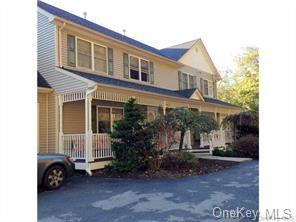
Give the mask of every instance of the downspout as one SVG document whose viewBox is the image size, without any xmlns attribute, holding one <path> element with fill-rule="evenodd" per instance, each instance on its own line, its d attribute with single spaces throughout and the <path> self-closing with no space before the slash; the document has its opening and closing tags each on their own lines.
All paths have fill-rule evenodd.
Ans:
<svg viewBox="0 0 296 222">
<path fill-rule="evenodd" d="M 58 53 L 59 63 L 59 67 L 62 67 L 62 53 L 61 40 L 62 42 L 61 33 L 62 30 L 66 25 L 65 21 L 61 27 L 59 27 L 58 32 L 58 42 L 59 40 L 58 44 L 58 48 L 59 46 L 58 51 L 59 51 Z"/>
<path fill-rule="evenodd" d="M 89 114 L 91 115 L 91 113 L 89 110 L 89 106 L 88 97 L 92 94 L 97 90 L 97 85 L 93 86 L 95 87 L 86 90 L 85 101 L 85 133 L 86 141 L 90 140 L 89 139 L 89 135 L 88 133 L 91 129 L 89 129 L 89 127 L 91 128 L 91 124 L 89 122 L 90 119 Z M 88 141 L 85 145 L 85 154 L 86 160 L 85 158 L 86 167 L 85 171 L 87 172 L 89 176 L 92 176 L 92 173 L 89 164 L 89 150 L 87 149 L 91 148 L 92 150 L 92 144 L 89 144 Z M 91 110 L 91 105 L 90 108 Z"/>
</svg>

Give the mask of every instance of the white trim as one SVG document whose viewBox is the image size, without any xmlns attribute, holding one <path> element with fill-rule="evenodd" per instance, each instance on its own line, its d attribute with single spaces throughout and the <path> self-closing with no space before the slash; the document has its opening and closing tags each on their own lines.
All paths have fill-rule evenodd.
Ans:
<svg viewBox="0 0 296 222">
<path fill-rule="evenodd" d="M 103 74 L 108 74 L 108 47 L 100 44 L 96 43 L 93 42 L 93 54 L 92 58 L 93 56 L 93 62 L 94 60 L 94 45 L 95 45 L 105 48 L 106 56 L 106 72 L 99 70 L 95 70 L 95 63 L 93 63 L 93 71 L 98 72 L 105 73 Z"/>
<path fill-rule="evenodd" d="M 183 74 L 186 74 L 187 76 L 187 82 L 188 88 L 185 89 L 191 89 L 190 85 L 189 76 L 193 76 L 192 77 L 196 76 L 197 77 L 196 75 L 193 75 L 189 73 L 181 71 L 182 70 L 178 70 L 181 72 L 182 76 L 182 90 L 186 88 L 183 88 Z M 197 81 L 196 84 L 197 86 Z"/>
<path fill-rule="evenodd" d="M 139 82 L 150 83 L 150 64 L 149 66 L 150 60 L 145 59 L 141 57 L 131 54 L 128 54 L 129 58 L 129 80 L 136 81 L 134 82 Z M 138 80 L 136 79 L 131 78 L 130 71 L 131 67 L 130 69 L 130 63 L 131 57 L 137 58 L 138 60 L 139 75 L 139 79 Z M 141 60 L 148 62 L 148 81 L 143 81 L 141 75 L 142 68 L 141 64 Z"/>
<path fill-rule="evenodd" d="M 73 35 L 75 39 L 75 51 L 76 63 L 74 67 L 77 68 L 81 68 L 90 70 L 94 72 L 99 72 L 104 74 L 108 74 L 108 47 L 104 45 L 89 40 L 76 35 Z M 91 44 L 91 68 L 89 68 L 81 66 L 78 65 L 78 49 L 77 40 L 80 40 L 85 41 Z M 101 70 L 96 70 L 95 68 L 95 64 L 94 57 L 95 59 L 94 52 L 94 47 L 95 45 L 100 46 L 104 48 L 105 48 L 106 56 L 106 72 Z"/>
<path fill-rule="evenodd" d="M 49 108 L 48 103 L 48 94 L 46 94 L 46 143 L 47 153 L 49 153 L 49 144 L 48 139 L 49 141 L 49 136 L 48 134 L 49 132 L 48 127 L 49 129 L 48 123 L 49 125 L 49 121 L 48 106 Z"/>
<path fill-rule="evenodd" d="M 93 52 L 92 50 L 93 46 L 92 48 L 93 43 L 91 41 L 75 36 L 75 40 L 76 38 L 75 42 L 76 46 L 75 44 L 76 55 L 77 55 L 76 59 L 77 63 L 76 61 L 76 66 L 74 67 L 79 68 L 88 69 L 93 70 L 93 66 L 92 62 L 93 58 Z M 78 65 L 78 43 L 77 45 L 78 40 L 84 41 L 90 43 L 91 49 L 91 66 L 90 68 L 81 66 Z"/>
</svg>

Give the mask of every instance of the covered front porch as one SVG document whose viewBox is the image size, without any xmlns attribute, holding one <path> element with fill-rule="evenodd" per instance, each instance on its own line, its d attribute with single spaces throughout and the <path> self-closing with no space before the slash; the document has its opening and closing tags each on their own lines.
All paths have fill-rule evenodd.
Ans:
<svg viewBox="0 0 296 222">
<path fill-rule="evenodd" d="M 113 156 L 111 148 L 111 141 L 110 134 L 114 121 L 122 119 L 124 115 L 123 106 L 132 97 L 136 99 L 148 121 L 152 120 L 158 115 L 163 115 L 167 112 L 176 107 L 187 107 L 199 112 L 210 113 L 219 123 L 225 114 L 227 116 L 227 108 L 211 106 L 200 100 L 184 99 L 178 99 L 166 96 L 162 96 L 153 93 L 147 94 L 125 89 L 97 85 L 96 87 L 83 91 L 60 94 L 58 98 L 59 127 L 58 125 L 59 138 L 58 151 L 67 155 L 75 159 L 77 169 L 85 170 L 91 173 L 91 170 L 102 168 L 112 160 Z M 206 144 L 204 137 L 197 135 L 193 135 L 188 131 L 185 137 L 183 147 L 190 150 L 196 139 L 200 140 L 199 145 Z M 175 144 L 173 148 L 177 148 L 179 144 Z M 210 152 L 209 147 L 207 152 Z"/>
</svg>

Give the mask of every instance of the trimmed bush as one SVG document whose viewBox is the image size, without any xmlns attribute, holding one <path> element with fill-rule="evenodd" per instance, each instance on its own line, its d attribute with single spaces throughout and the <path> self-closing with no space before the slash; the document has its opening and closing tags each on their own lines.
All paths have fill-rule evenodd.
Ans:
<svg viewBox="0 0 296 222">
<path fill-rule="evenodd" d="M 162 168 L 168 170 L 183 170 L 190 169 L 194 168 L 197 164 L 198 162 L 198 158 L 194 154 L 187 152 L 169 152 L 171 153 L 167 153 L 163 156 L 162 163 Z"/>
<path fill-rule="evenodd" d="M 235 156 L 241 157 L 245 157 L 257 159 L 259 158 L 259 138 L 253 135 L 247 135 L 238 139 L 234 144 L 234 152 Z"/>
<path fill-rule="evenodd" d="M 230 145 L 228 146 L 224 149 L 217 149 L 217 148 L 213 150 L 213 155 L 216 156 L 229 157 L 233 157 L 234 155 L 233 147 L 234 146 Z"/>
</svg>

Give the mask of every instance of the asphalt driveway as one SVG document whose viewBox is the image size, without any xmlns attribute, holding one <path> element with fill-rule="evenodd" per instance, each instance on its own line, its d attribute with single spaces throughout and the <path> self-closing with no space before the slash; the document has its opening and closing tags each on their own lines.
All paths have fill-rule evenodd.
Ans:
<svg viewBox="0 0 296 222">
<path fill-rule="evenodd" d="M 132 222 L 156 222 L 219 221 L 257 221 L 255 214 L 258 209 L 259 204 L 258 195 L 258 161 L 245 162 L 231 168 L 215 173 L 202 176 L 189 177 L 178 179 L 137 180 L 129 179 L 104 179 L 93 177 L 75 177 L 63 187 L 57 191 L 43 192 L 38 194 L 38 222 Z M 231 217 L 229 210 L 234 210 Z M 230 220 L 229 217 L 234 218 Z"/>
</svg>

